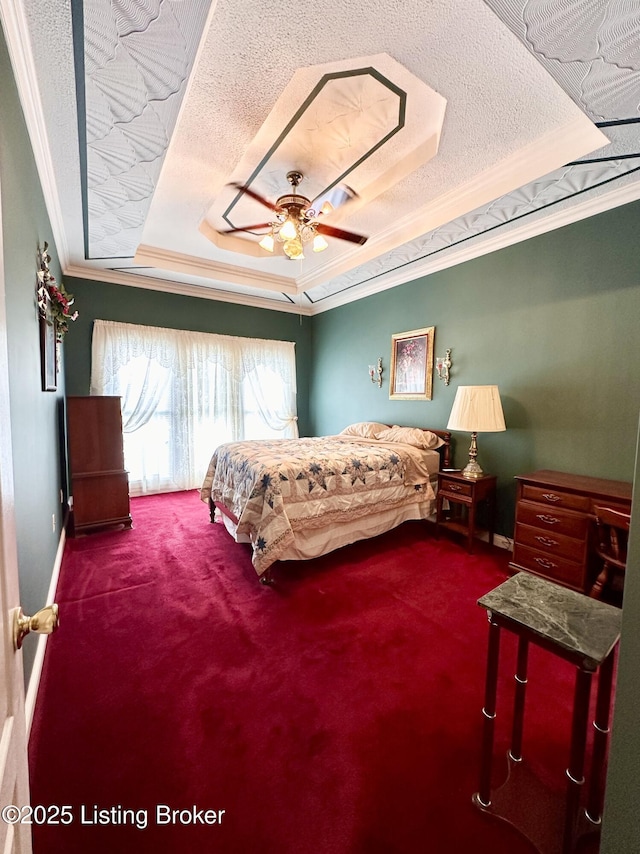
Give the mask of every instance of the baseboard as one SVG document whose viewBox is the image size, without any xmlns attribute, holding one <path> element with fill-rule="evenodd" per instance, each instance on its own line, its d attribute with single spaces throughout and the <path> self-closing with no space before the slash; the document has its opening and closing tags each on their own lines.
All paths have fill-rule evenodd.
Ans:
<svg viewBox="0 0 640 854">
<path fill-rule="evenodd" d="M 497 547 L 511 551 L 513 550 L 513 540 L 501 534 L 494 534 L 493 544 Z M 489 536 L 487 531 L 480 531 L 477 535 L 478 539 L 488 542 Z M 431 516 L 429 516 L 427 521 L 431 522 L 435 524 L 436 516 L 434 512 Z"/>
<path fill-rule="evenodd" d="M 498 534 L 494 534 L 493 542 L 496 547 L 504 549 L 511 551 L 513 550 L 513 540 L 503 535 Z M 480 538 L 488 541 L 488 534 L 485 534 Z"/>
<path fill-rule="evenodd" d="M 25 702 L 25 709 L 27 742 L 29 738 L 43 666 L 48 635 L 38 635 L 38 643 L 29 679 Z M 58 581 L 66 539 L 66 526 L 63 524 L 52 572 L 46 603 L 50 604 L 55 601 Z"/>
<path fill-rule="evenodd" d="M 513 550 L 513 540 L 501 534 L 494 534 L 493 545 L 499 548 L 511 551 Z M 490 539 L 487 531 L 480 531 L 477 535 L 477 539 L 486 542 Z"/>
</svg>

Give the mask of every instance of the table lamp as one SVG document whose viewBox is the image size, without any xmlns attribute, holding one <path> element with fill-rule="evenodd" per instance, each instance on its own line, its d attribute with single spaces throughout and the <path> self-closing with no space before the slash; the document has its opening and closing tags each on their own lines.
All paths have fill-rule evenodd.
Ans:
<svg viewBox="0 0 640 854">
<path fill-rule="evenodd" d="M 462 471 L 463 476 L 470 478 L 480 478 L 484 474 L 477 460 L 477 432 L 497 432 L 506 430 L 505 422 L 497 385 L 486 385 L 482 386 L 462 386 L 458 387 L 446 429 L 472 433 L 468 464 Z"/>
</svg>

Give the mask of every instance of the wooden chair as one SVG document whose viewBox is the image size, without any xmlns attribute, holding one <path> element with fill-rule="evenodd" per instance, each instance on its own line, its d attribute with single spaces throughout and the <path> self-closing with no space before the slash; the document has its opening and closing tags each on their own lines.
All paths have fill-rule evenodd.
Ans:
<svg viewBox="0 0 640 854">
<path fill-rule="evenodd" d="M 612 589 L 614 576 L 620 576 L 623 583 L 626 568 L 628 535 L 630 524 L 630 514 L 607 507 L 595 507 L 597 540 L 595 550 L 602 562 L 602 568 L 590 592 L 592 598 L 601 599 L 605 588 Z"/>
</svg>

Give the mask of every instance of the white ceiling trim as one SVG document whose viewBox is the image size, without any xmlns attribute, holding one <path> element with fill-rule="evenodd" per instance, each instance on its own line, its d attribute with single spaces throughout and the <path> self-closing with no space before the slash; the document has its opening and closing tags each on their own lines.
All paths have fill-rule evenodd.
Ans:
<svg viewBox="0 0 640 854">
<path fill-rule="evenodd" d="M 318 297 L 318 302 L 310 303 L 305 295 L 283 297 L 284 293 L 294 294 L 303 288 L 309 289 L 309 282 L 301 277 L 291 291 L 292 277 L 284 277 L 290 287 L 276 286 L 272 298 L 243 293 L 239 284 L 232 284 L 229 290 L 220 289 L 229 281 L 228 270 L 217 282 L 206 262 L 196 270 L 189 255 L 172 257 L 189 265 L 191 275 L 202 279 L 202 284 L 185 281 L 174 281 L 169 270 L 165 279 L 160 268 L 151 277 L 105 267 L 109 264 L 118 265 L 116 258 L 84 263 L 74 244 L 74 233 L 66 230 L 67 209 L 62 210 L 67 186 L 62 178 L 56 180 L 58 161 L 52 153 L 51 143 L 56 137 L 56 126 L 48 127 L 44 119 L 56 98 L 42 99 L 36 67 L 39 42 L 31 43 L 30 31 L 35 21 L 28 14 L 39 7 L 28 0 L 0 0 L 0 15 L 47 209 L 56 250 L 63 274 L 87 279 L 188 295 L 208 299 L 307 315 L 316 314 L 499 249 L 640 198 L 640 185 L 634 175 L 635 183 L 625 182 L 612 191 L 604 191 L 590 201 L 573 203 L 570 198 L 553 213 L 533 212 L 526 225 L 505 224 L 490 236 L 479 234 L 461 245 L 441 249 L 434 255 L 413 261 L 406 257 L 396 259 L 403 266 L 378 275 L 376 269 L 371 270 L 372 279 L 345 285 L 344 290 L 330 297 Z M 511 0 L 504 2 L 486 0 L 488 7 L 499 11 L 502 19 L 546 68 L 544 58 L 519 30 L 520 5 L 527 6 L 531 0 Z M 564 62 L 571 79 L 560 76 L 562 88 L 595 120 L 593 111 L 574 92 L 582 78 L 587 56 Z M 61 45 L 66 45 L 68 4 L 58 6 L 51 0 L 46 0 L 57 27 L 53 32 L 62 37 Z M 68 136 L 64 143 L 77 147 L 77 126 L 67 120 Z M 616 93 L 622 87 L 617 78 L 609 80 L 603 91 Z M 604 110 L 602 118 L 633 118 L 637 112 L 626 115 Z M 253 288 L 264 289 L 265 274 L 257 274 Z M 207 27 L 212 18 L 216 4 L 214 0 L 209 9 Z M 42 29 L 48 16 L 38 15 Z M 515 9 L 506 15 L 504 6 Z M 192 83 L 191 76 L 188 81 L 188 92 Z M 175 144 L 171 138 L 168 151 Z M 181 278 L 176 267 L 176 280 Z"/>
<path fill-rule="evenodd" d="M 413 262 L 410 267 L 384 275 L 369 283 L 358 286 L 358 298 L 363 298 L 465 262 L 617 207 L 640 199 L 640 185 L 635 183 L 609 192 L 495 236 L 457 250 L 441 253 L 436 257 Z M 170 279 L 162 279 L 114 270 L 97 270 L 93 267 L 85 267 L 78 265 L 65 265 L 63 269 L 63 275 L 114 284 L 166 292 L 309 316 L 313 316 L 354 301 L 347 291 L 311 304 L 298 297 L 295 303 L 276 303 L 268 299 L 264 300 L 240 293 L 233 293 L 181 283 Z"/>
<path fill-rule="evenodd" d="M 478 175 L 462 186 L 456 187 L 423 207 L 390 224 L 385 231 L 371 239 L 357 250 L 358 265 L 363 264 L 438 227 L 470 212 L 561 167 L 569 160 L 581 157 L 610 143 L 608 138 L 584 116 L 580 115 L 558 128 L 554 129 Z M 298 280 L 300 290 L 309 290 L 353 268 L 353 252 L 346 261 L 337 260 Z"/>
<path fill-rule="evenodd" d="M 611 209 L 640 199 L 640 184 L 634 183 L 601 195 L 594 199 L 575 204 L 571 207 L 510 230 L 461 249 L 443 253 L 434 258 L 429 258 L 411 263 L 410 270 L 406 268 L 380 276 L 376 281 L 358 286 L 358 299 L 366 297 L 482 256 L 601 213 Z M 346 291 L 314 304 L 313 315 L 350 303 L 352 299 Z"/>
<path fill-rule="evenodd" d="M 69 253 L 59 195 L 51 153 L 50 141 L 48 137 L 27 21 L 23 5 L 19 0 L 0 0 L 0 20 L 3 27 L 25 120 L 32 146 L 35 161 L 52 229 L 56 251 L 60 265 L 63 269 L 69 260 Z"/>
<path fill-rule="evenodd" d="M 299 292 L 294 280 L 286 277 L 255 270 L 245 270 L 241 272 L 234 266 L 141 244 L 138 248 L 134 260 L 135 264 L 143 266 L 151 266 L 176 272 L 182 272 L 210 279 L 221 279 L 227 282 L 261 288 L 267 290 L 294 295 Z"/>
<path fill-rule="evenodd" d="M 466 0 L 463 29 L 454 26 L 445 0 L 424 6 L 417 0 L 408 3 L 406 39 L 398 26 L 387 44 L 390 55 L 354 50 L 359 59 L 334 58 L 340 49 L 313 34 L 283 34 L 272 44 L 258 44 L 256 37 L 265 33 L 236 3 L 219 4 L 222 16 L 207 37 L 209 46 L 202 69 L 194 66 L 194 100 L 184 112 L 184 126 L 176 127 L 171 157 L 167 156 L 144 230 L 143 243 L 237 266 L 291 275 L 290 263 L 283 257 L 254 256 L 222 254 L 223 243 L 207 248 L 202 240 L 201 212 L 224 207 L 229 179 L 247 182 L 268 200 L 276 195 L 270 187 L 271 174 L 253 181 L 254 171 L 275 143 L 282 147 L 278 134 L 289 131 L 288 121 L 307 105 L 306 99 L 326 64 L 317 65 L 317 58 L 330 56 L 337 74 L 370 62 L 375 66 L 391 59 L 435 88 L 448 103 L 440 155 L 386 191 L 384 198 L 369 199 L 369 181 L 381 167 L 398 166 L 391 140 L 377 151 L 367 180 L 347 179 L 363 202 L 348 204 L 347 227 L 370 238 L 358 250 L 334 241 L 325 255 L 309 258 L 294 272 L 306 278 L 298 279 L 298 289 L 307 291 L 376 259 L 384 266 L 380 257 L 425 230 L 431 230 L 448 218 L 446 210 L 439 210 L 440 223 L 431 213 L 443 197 L 452 204 L 456 217 L 468 185 L 487 195 L 469 197 L 471 210 L 608 142 L 605 137 L 515 38 L 508 35 L 482 2 Z M 263 91 L 265 75 L 259 68 L 279 55 L 288 62 L 279 64 L 278 70 L 287 83 L 273 92 Z M 288 168 L 299 167 L 310 180 L 315 174 L 301 153 L 275 169 L 282 182 Z M 242 41 L 243 51 L 231 50 L 224 34 L 238 32 L 243 21 L 255 40 Z M 374 20 L 362 22 L 367 44 L 381 44 Z M 260 207 L 258 216 L 235 219 L 235 208 L 232 226 L 264 221 L 266 215 Z M 348 17 L 349 4 L 335 2 L 328 11 Z M 475 62 L 453 61 L 463 43 Z M 277 18 L 290 6 L 287 1 L 265 25 L 277 29 Z M 491 169 L 500 183 L 493 189 L 483 183 Z M 266 118 L 252 101 L 253 92 L 260 92 Z M 256 71 L 243 73 L 253 50 Z M 220 119 L 207 127 L 205 119 L 218 109 Z M 229 75 L 229 61 L 240 63 L 236 77 Z M 386 0 L 385 8 L 397 15 L 397 3 Z M 208 212 L 211 227 L 223 228 L 218 219 Z M 572 123 L 583 123 L 585 138 L 576 132 Z M 570 136 L 580 141 L 575 150 L 567 148 Z M 540 152 L 533 141 L 547 142 L 547 151 Z M 268 113 L 269 98 L 282 92 Z M 528 167 L 527 156 L 538 164 L 538 171 Z M 395 76 L 380 68 L 381 74 L 397 83 Z M 347 134 L 343 145 L 353 147 L 352 136 Z M 418 222 L 421 214 L 428 218 L 428 224 Z M 399 143 L 404 130 L 392 139 Z M 563 136 L 559 128 L 572 130 Z M 323 270 L 315 279 L 315 268 Z"/>
<path fill-rule="evenodd" d="M 313 307 L 297 303 L 277 303 L 270 299 L 262 299 L 243 294 L 239 294 L 170 280 L 112 270 L 99 271 L 94 268 L 87 268 L 77 265 L 70 265 L 62 270 L 65 276 L 143 289 L 163 292 L 222 302 L 237 304 L 253 307 L 308 316 L 313 314 Z"/>
</svg>

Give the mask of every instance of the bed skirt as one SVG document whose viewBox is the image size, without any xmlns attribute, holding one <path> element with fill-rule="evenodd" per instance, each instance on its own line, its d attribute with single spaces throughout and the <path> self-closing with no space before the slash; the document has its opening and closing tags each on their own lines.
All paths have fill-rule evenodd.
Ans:
<svg viewBox="0 0 640 854">
<path fill-rule="evenodd" d="M 333 524 L 321 527 L 295 531 L 295 539 L 279 556 L 279 561 L 302 560 L 312 559 L 349 544 L 383 534 L 407 521 L 428 519 L 435 511 L 435 500 L 429 499 L 421 502 L 415 502 L 399 507 L 386 508 L 372 514 L 337 525 Z M 237 525 L 225 512 L 220 512 L 225 528 L 238 543 L 251 543 L 250 536 L 242 534 L 237 535 L 236 531 Z"/>
</svg>

